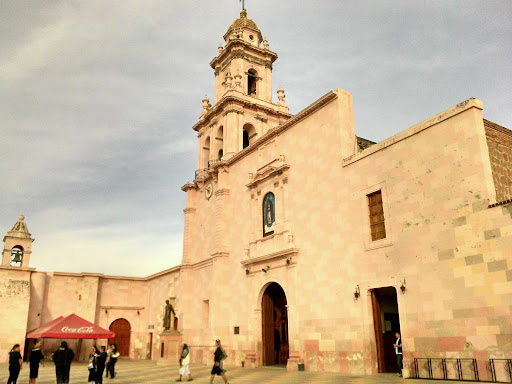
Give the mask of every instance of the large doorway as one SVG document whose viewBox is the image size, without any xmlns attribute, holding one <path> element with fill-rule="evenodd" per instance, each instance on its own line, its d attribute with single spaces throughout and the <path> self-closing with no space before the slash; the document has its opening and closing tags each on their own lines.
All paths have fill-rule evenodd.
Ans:
<svg viewBox="0 0 512 384">
<path fill-rule="evenodd" d="M 129 356 L 130 346 L 131 327 L 129 322 L 125 319 L 118 319 L 110 324 L 109 330 L 116 334 L 115 338 L 109 339 L 109 344 L 117 344 L 117 349 L 121 356 Z"/>
<path fill-rule="evenodd" d="M 393 287 L 386 287 L 371 290 L 376 345 L 377 349 L 378 373 L 389 372 L 397 372 L 398 368 L 396 358 L 395 350 L 393 346 L 396 340 L 395 333 L 400 331 L 400 324 L 397 297 L 397 290 Z"/>
<path fill-rule="evenodd" d="M 288 326 L 287 302 L 285 292 L 279 284 L 275 283 L 271 283 L 265 290 L 262 299 L 262 342 L 263 348 L 262 365 L 286 365 L 289 357 Z"/>
</svg>

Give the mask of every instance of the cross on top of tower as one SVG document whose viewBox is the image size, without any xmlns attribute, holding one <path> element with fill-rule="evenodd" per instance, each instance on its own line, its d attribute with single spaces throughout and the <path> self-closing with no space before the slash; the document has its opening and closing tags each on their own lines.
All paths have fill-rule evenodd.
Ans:
<svg viewBox="0 0 512 384">
<path fill-rule="evenodd" d="M 239 0 L 242 4 L 242 10 L 245 10 L 245 0 Z"/>
</svg>

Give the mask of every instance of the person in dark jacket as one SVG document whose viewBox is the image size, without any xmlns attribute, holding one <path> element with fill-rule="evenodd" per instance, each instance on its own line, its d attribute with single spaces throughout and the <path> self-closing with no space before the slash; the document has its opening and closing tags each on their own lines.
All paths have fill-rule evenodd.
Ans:
<svg viewBox="0 0 512 384">
<path fill-rule="evenodd" d="M 403 358 L 402 345 L 401 336 L 400 332 L 396 332 L 395 335 L 397 339 L 394 345 L 392 346 L 395 348 L 395 352 L 397 359 L 398 371 L 397 375 L 402 378 L 403 362 Z"/>
<path fill-rule="evenodd" d="M 215 343 L 216 343 L 216 347 L 217 347 L 214 353 L 214 365 L 211 372 L 211 376 L 210 383 L 214 383 L 213 382 L 215 375 L 222 376 L 223 379 L 225 384 L 229 384 L 226 377 L 225 371 L 222 366 L 222 361 L 227 358 L 227 356 L 222 348 L 220 340 L 217 339 Z"/>
<path fill-rule="evenodd" d="M 106 348 L 105 346 L 101 346 L 99 355 L 96 356 L 96 384 L 102 384 L 103 382 L 103 374 L 105 369 L 106 361 L 108 356 L 106 352 Z"/>
<path fill-rule="evenodd" d="M 30 369 L 29 380 L 29 384 L 35 384 L 38 377 L 39 366 L 44 357 L 41 351 L 42 344 L 42 340 L 36 340 L 34 347 L 31 351 L 29 358 Z"/>
<path fill-rule="evenodd" d="M 69 383 L 70 367 L 74 357 L 74 353 L 68 346 L 66 341 L 61 341 L 61 347 L 55 351 L 52 358 L 56 367 L 56 372 L 57 384 L 62 384 Z"/>
<path fill-rule="evenodd" d="M 22 357 L 20 351 L 20 344 L 15 344 L 11 350 L 9 354 L 9 376 L 7 384 L 16 384 L 20 371 L 22 368 Z"/>
</svg>

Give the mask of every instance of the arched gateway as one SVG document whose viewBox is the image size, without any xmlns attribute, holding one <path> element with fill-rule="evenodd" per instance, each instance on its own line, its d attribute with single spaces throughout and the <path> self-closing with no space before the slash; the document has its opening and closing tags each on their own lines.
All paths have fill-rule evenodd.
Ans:
<svg viewBox="0 0 512 384">
<path fill-rule="evenodd" d="M 282 287 L 278 284 L 274 282 L 266 286 L 262 299 L 262 344 L 263 348 L 262 361 L 262 365 L 286 365 L 288 360 L 289 354 L 288 327 L 287 301 L 285 293 Z"/>
</svg>

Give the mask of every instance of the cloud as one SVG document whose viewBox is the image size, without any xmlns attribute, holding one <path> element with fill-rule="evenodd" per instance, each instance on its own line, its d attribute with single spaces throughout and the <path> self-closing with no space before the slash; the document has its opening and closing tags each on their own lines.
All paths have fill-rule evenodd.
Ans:
<svg viewBox="0 0 512 384">
<path fill-rule="evenodd" d="M 143 276 L 180 263 L 185 195 L 179 187 L 192 180 L 197 163 L 197 134 L 191 129 L 201 113 L 204 93 L 214 99 L 214 74 L 209 65 L 224 34 L 240 12 L 238 1 L 161 0 L 110 2 L 59 2 L 8 0 L 0 2 L 0 160 L 2 164 L 2 182 L 0 186 L 0 230 L 8 231 L 22 212 L 35 239 L 31 264 L 39 269 L 77 272 L 90 271 Z M 484 117 L 511 128 L 512 50 L 510 43 L 512 3 L 499 1 L 431 2 L 395 1 L 262 1 L 246 3 L 247 10 L 280 57 L 273 67 L 274 93 L 282 83 L 292 113 L 296 113 L 332 89 L 340 87 L 353 92 L 357 135 L 379 141 L 471 97 L 481 98 L 485 104 Z"/>
</svg>

